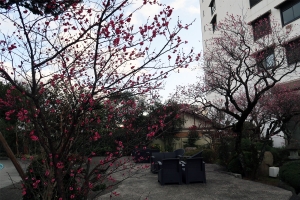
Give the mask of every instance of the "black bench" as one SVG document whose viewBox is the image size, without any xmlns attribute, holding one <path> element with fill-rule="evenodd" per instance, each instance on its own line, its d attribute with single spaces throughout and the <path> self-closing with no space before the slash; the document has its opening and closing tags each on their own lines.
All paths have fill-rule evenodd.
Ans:
<svg viewBox="0 0 300 200">
<path fill-rule="evenodd" d="M 160 169 L 159 164 L 158 162 L 162 162 L 165 159 L 181 158 L 183 156 L 184 152 L 184 150 L 182 149 L 178 149 L 173 152 L 157 153 L 152 153 L 152 155 L 150 159 L 151 167 L 151 172 L 154 173 L 158 173 L 159 169 Z"/>
</svg>

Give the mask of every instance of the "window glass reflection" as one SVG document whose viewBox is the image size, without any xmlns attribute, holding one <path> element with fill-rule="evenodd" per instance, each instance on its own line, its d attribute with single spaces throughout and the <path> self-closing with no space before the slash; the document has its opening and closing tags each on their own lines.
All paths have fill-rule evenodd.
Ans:
<svg viewBox="0 0 300 200">
<path fill-rule="evenodd" d="M 296 18 L 300 17 L 300 3 L 297 3 L 294 7 L 293 5 L 294 17 Z"/>
<path fill-rule="evenodd" d="M 285 24 L 293 20 L 294 18 L 293 12 L 293 8 L 292 7 L 288 9 L 282 13 L 283 17 L 284 24 Z"/>
</svg>

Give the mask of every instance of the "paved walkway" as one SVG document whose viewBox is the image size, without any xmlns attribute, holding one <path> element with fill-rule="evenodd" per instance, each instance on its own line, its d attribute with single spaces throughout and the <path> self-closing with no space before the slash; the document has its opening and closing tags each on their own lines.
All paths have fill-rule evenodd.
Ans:
<svg viewBox="0 0 300 200">
<path fill-rule="evenodd" d="M 12 185 L 12 183 L 16 183 L 20 181 L 21 181 L 21 179 L 12 162 L 8 159 L 4 160 L 0 160 L 0 164 L 4 165 L 3 166 L 3 169 L 0 169 L 0 188 L 3 188 L 7 186 Z M 30 162 L 28 161 L 24 161 L 20 159 L 18 159 L 19 163 L 25 172 Z M 2 200 L 1 197 L 0 199 Z"/>
<path fill-rule="evenodd" d="M 237 178 L 217 170 L 219 166 L 211 164 L 206 164 L 206 168 L 207 184 L 195 183 L 187 185 L 169 185 L 161 186 L 157 181 L 157 174 L 152 174 L 149 169 L 143 169 L 136 172 L 135 175 L 125 180 L 116 186 L 109 192 L 97 197 L 96 200 L 109 200 L 113 199 L 120 200 L 182 200 L 219 200 L 230 200 L 234 199 L 239 200 L 246 200 L 250 199 L 257 200 L 289 200 L 292 196 L 291 192 L 280 188 Z M 15 186 L 11 185 L 11 181 L 7 173 L 9 173 L 11 178 L 15 181 L 19 181 L 20 179 L 9 160 L 6 161 L 0 160 L 0 163 L 4 163 L 4 169 L 0 170 L 0 200 L 21 200 L 21 195 L 20 184 L 16 182 Z M 29 164 L 23 162 L 21 166 L 25 167 Z M 135 167 L 139 167 L 143 164 L 139 164 Z M 116 177 L 123 177 L 120 175 L 116 175 Z"/>
<path fill-rule="evenodd" d="M 220 200 L 230 200 L 234 199 L 239 200 L 287 200 L 291 198 L 292 194 L 291 192 L 280 188 L 238 178 L 227 174 L 217 170 L 218 166 L 213 164 L 206 164 L 206 170 L 207 182 L 206 184 L 198 183 L 178 185 L 167 185 L 161 186 L 157 181 L 157 175 L 149 172 L 151 170 L 141 171 L 131 178 L 128 179 L 123 182 L 115 189 L 110 193 L 108 193 L 97 198 L 97 200 L 108 200 L 112 194 L 112 199 L 121 200 L 176 200 Z M 117 195 L 116 197 L 113 193 Z"/>
</svg>

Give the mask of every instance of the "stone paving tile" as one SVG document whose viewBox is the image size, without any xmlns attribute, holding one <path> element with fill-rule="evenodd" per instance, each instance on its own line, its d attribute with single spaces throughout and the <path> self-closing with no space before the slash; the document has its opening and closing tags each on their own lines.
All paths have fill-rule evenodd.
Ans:
<svg viewBox="0 0 300 200">
<path fill-rule="evenodd" d="M 211 200 L 215 199 L 230 200 L 234 199 L 239 200 L 287 200 L 291 198 L 292 194 L 291 192 L 280 188 L 246 180 L 235 178 L 234 176 L 219 172 L 214 169 L 217 165 L 206 164 L 207 184 L 200 183 L 186 184 L 179 185 L 173 184 L 161 186 L 157 181 L 157 175 L 149 172 L 151 170 L 143 170 L 145 171 L 139 174 L 143 174 L 142 176 L 129 178 L 123 182 L 110 193 L 105 194 L 95 199 L 100 200 L 113 199 L 120 200 L 145 200 L 143 199 L 154 200 L 160 199 L 167 200 L 192 200 L 196 199 Z M 113 195 L 113 192 L 116 192 L 117 196 Z"/>
<path fill-rule="evenodd" d="M 146 200 L 192 200 L 196 199 L 203 200 L 248 200 L 289 200 L 292 196 L 292 192 L 276 187 L 237 178 L 231 175 L 218 171 L 218 165 L 206 164 L 206 168 L 207 184 L 195 183 L 187 185 L 185 184 L 180 185 L 176 184 L 173 184 L 161 186 L 157 180 L 157 174 L 152 174 L 149 169 L 141 169 L 148 165 L 146 164 L 142 164 L 132 165 L 132 163 L 127 163 L 130 167 L 135 166 L 131 172 L 132 176 L 115 186 L 110 190 L 95 198 L 97 200 Z M 20 200 L 22 195 L 21 194 L 20 183 L 16 183 L 15 186 L 11 185 L 7 186 L 7 183 L 3 176 L 7 170 L 13 175 L 14 171 L 13 167 L 7 162 L 5 161 L 6 171 L 1 171 L 0 184 L 2 180 L 5 184 L 0 185 L 0 200 Z M 114 175 L 119 180 L 121 180 L 122 174 L 129 171 L 121 171 Z M 19 181 L 17 174 L 16 173 L 13 177 L 14 181 Z M 117 194 L 116 197 L 113 193 Z"/>
</svg>

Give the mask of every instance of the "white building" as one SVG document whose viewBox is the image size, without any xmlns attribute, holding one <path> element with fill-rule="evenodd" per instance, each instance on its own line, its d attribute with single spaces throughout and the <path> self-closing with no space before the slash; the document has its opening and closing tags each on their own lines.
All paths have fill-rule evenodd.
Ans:
<svg viewBox="0 0 300 200">
<path fill-rule="evenodd" d="M 300 41 L 299 35 L 300 31 L 300 0 L 200 0 L 202 39 L 204 54 L 207 48 L 206 41 L 212 38 L 216 34 L 218 34 L 217 25 L 221 21 L 229 14 L 245 16 L 246 22 L 250 26 L 255 24 L 258 20 L 265 19 L 270 20 L 270 16 L 275 20 L 281 23 L 282 28 L 287 30 L 292 27 L 292 32 L 290 35 L 289 41 Z M 298 70 L 286 77 L 282 80 L 282 84 L 295 85 L 300 89 L 300 70 Z M 278 140 L 274 139 L 275 146 L 280 146 L 283 142 L 283 140 Z M 217 97 L 213 94 L 208 97 L 208 100 L 211 100 Z M 296 53 L 300 56 L 300 49 L 298 48 Z M 287 57 L 287 63 L 289 60 Z M 255 34 L 254 37 L 255 40 Z"/>
<path fill-rule="evenodd" d="M 184 123 L 183 124 L 181 128 L 176 134 L 173 140 L 173 150 L 177 149 L 184 148 L 184 147 L 188 140 L 188 136 L 189 130 L 192 126 L 195 126 L 198 133 L 199 138 L 196 142 L 195 145 L 199 146 L 211 144 L 212 142 L 212 137 L 216 137 L 217 133 L 217 131 L 212 125 L 212 121 L 206 117 L 200 114 L 197 114 L 190 111 L 186 111 L 181 113 L 181 117 Z M 152 142 L 152 145 L 158 144 L 161 148 L 162 149 L 164 149 L 164 145 L 162 140 L 161 139 L 157 139 Z"/>
</svg>

